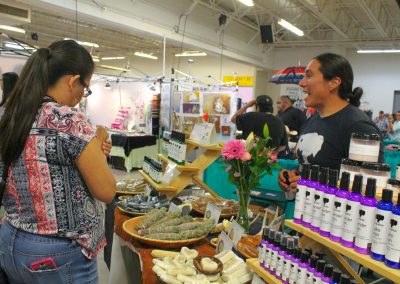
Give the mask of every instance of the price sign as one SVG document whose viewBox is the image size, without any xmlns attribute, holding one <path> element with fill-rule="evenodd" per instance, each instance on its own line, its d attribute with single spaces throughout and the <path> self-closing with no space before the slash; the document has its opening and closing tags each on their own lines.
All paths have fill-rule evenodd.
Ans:
<svg viewBox="0 0 400 284">
<path fill-rule="evenodd" d="M 217 253 L 220 253 L 225 250 L 232 250 L 233 246 L 233 242 L 232 241 L 224 231 L 222 231 L 220 235 L 219 241 L 216 248 Z"/>
<path fill-rule="evenodd" d="M 214 219 L 215 225 L 217 224 L 221 214 L 221 208 L 220 208 L 209 202 L 208 202 L 205 213 L 204 218 L 206 220 Z"/>
</svg>

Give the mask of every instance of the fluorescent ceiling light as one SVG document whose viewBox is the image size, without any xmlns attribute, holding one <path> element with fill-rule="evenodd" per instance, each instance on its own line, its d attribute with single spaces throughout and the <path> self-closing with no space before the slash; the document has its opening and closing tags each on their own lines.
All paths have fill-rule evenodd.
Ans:
<svg viewBox="0 0 400 284">
<path fill-rule="evenodd" d="M 77 42 L 78 44 L 91 47 L 98 48 L 99 48 L 99 45 L 95 43 L 87 42 L 79 41 L 69 38 L 64 38 L 64 40 L 73 40 Z"/>
<path fill-rule="evenodd" d="M 141 52 L 135 52 L 134 55 L 140 57 L 142 57 L 150 59 L 157 60 L 158 58 L 158 57 L 151 54 L 149 54 Z"/>
<path fill-rule="evenodd" d="M 195 51 L 187 51 L 182 53 L 176 54 L 174 55 L 177 57 L 190 57 L 203 56 L 207 56 L 207 53 L 203 52 Z"/>
<path fill-rule="evenodd" d="M 14 32 L 21 33 L 25 34 L 25 30 L 23 29 L 18 28 L 10 26 L 4 25 L 0 25 L 0 29 L 12 31 Z"/>
<path fill-rule="evenodd" d="M 122 56 L 121 56 L 117 57 L 102 57 L 101 60 L 122 60 L 126 58 Z"/>
<path fill-rule="evenodd" d="M 299 29 L 290 23 L 284 20 L 285 19 L 280 19 L 278 22 L 278 24 L 282 26 L 292 32 L 299 36 L 304 36 L 304 32 Z"/>
<path fill-rule="evenodd" d="M 400 53 L 400 50 L 398 49 L 387 49 L 385 50 L 357 50 L 357 53 L 368 53 L 372 54 L 381 53 Z"/>
<path fill-rule="evenodd" d="M 5 47 L 12 49 L 23 50 L 31 50 L 35 49 L 34 47 L 26 45 L 27 44 L 20 44 L 13 42 L 5 42 Z"/>
<path fill-rule="evenodd" d="M 247 6 L 252 7 L 254 6 L 254 4 L 253 0 L 238 0 L 239 2 Z"/>
<path fill-rule="evenodd" d="M 127 72 L 130 71 L 129 69 L 117 67 L 106 65 L 97 65 L 97 66 L 102 68 L 114 70 L 123 71 Z"/>
<path fill-rule="evenodd" d="M 180 74 L 189 78 L 192 78 L 192 76 L 190 76 L 190 75 L 183 72 L 177 69 L 174 69 L 174 71 Z"/>
</svg>

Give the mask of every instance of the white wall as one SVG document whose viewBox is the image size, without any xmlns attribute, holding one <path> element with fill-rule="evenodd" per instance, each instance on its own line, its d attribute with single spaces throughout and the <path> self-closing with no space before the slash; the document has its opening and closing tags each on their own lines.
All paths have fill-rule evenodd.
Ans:
<svg viewBox="0 0 400 284">
<path fill-rule="evenodd" d="M 354 73 L 354 81 L 353 88 L 359 86 L 363 88 L 364 94 L 361 100 L 368 102 L 369 109 L 373 109 L 374 117 L 381 110 L 392 114 L 394 90 L 400 90 L 400 56 L 395 54 L 358 54 L 353 50 L 338 49 L 304 48 L 300 49 L 293 49 L 274 51 L 270 55 L 273 59 L 274 66 L 277 70 L 289 66 L 296 65 L 300 62 L 304 67 L 311 59 L 319 54 L 327 52 L 332 52 L 344 55 L 348 59 L 352 66 Z M 281 89 L 272 89 L 273 92 L 279 92 Z"/>
</svg>

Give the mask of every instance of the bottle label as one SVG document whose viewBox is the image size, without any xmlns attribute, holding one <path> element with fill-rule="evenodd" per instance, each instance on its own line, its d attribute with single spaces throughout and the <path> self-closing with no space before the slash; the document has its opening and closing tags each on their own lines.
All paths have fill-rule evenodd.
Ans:
<svg viewBox="0 0 400 284">
<path fill-rule="evenodd" d="M 288 281 L 290 276 L 291 270 L 291 265 L 292 263 L 290 259 L 284 259 L 284 262 L 283 263 L 284 267 L 282 273 L 282 277 L 284 281 Z"/>
<path fill-rule="evenodd" d="M 275 270 L 277 265 L 277 257 L 278 253 L 276 251 L 272 250 L 271 255 L 271 259 L 269 268 L 272 270 Z"/>
<path fill-rule="evenodd" d="M 328 232 L 330 231 L 332 220 L 332 216 L 334 207 L 335 195 L 331 194 L 324 194 L 321 221 L 320 229 L 323 231 Z"/>
<path fill-rule="evenodd" d="M 390 224 L 390 219 L 392 214 L 391 211 L 388 211 L 377 209 L 375 215 L 373 230 L 372 239 L 371 251 L 374 253 L 378 254 L 383 255 L 385 254 L 386 246 L 388 235 Z"/>
<path fill-rule="evenodd" d="M 314 201 L 315 189 L 310 187 L 307 187 L 306 191 L 305 204 L 303 216 L 303 221 L 309 223 L 311 222 L 313 209 Z"/>
<path fill-rule="evenodd" d="M 297 187 L 298 191 L 296 194 L 295 201 L 294 218 L 298 219 L 302 219 L 302 218 L 304 211 L 305 202 L 306 190 L 308 188 L 304 185 L 298 185 Z"/>
<path fill-rule="evenodd" d="M 354 238 L 357 230 L 357 225 L 359 213 L 360 203 L 358 202 L 347 200 L 345 217 L 344 220 L 344 224 L 342 236 L 342 239 L 346 241 L 353 242 L 354 242 Z"/>
<path fill-rule="evenodd" d="M 350 159 L 350 155 L 360 155 L 364 157 L 361 159 L 363 161 L 366 159 L 365 156 L 370 156 L 377 157 L 378 160 L 379 154 L 379 144 L 375 145 L 368 145 L 356 143 L 352 141 L 350 144 L 349 151 L 349 157 Z M 370 161 L 368 157 L 366 161 Z M 359 159 L 355 159 L 353 158 L 355 160 L 361 160 Z"/>
<path fill-rule="evenodd" d="M 323 204 L 324 192 L 319 191 L 315 191 L 314 197 L 314 201 L 312 217 L 312 226 L 316 227 L 320 227 L 321 221 Z"/>
<path fill-rule="evenodd" d="M 282 274 L 283 265 L 284 257 L 282 255 L 278 254 L 277 258 L 276 273 L 277 276 L 281 276 Z"/>
<path fill-rule="evenodd" d="M 359 219 L 357 225 L 357 231 L 355 241 L 355 245 L 360 248 L 370 248 L 372 235 L 373 223 L 372 221 L 375 216 L 375 211 L 376 207 L 371 207 L 363 205 L 360 205 L 359 214 Z"/>
<path fill-rule="evenodd" d="M 269 267 L 271 260 L 271 255 L 272 249 L 268 247 L 267 246 L 266 250 L 264 263 L 265 267 Z"/>
<path fill-rule="evenodd" d="M 336 197 L 334 203 L 334 205 L 332 217 L 332 225 L 331 232 L 330 230 L 331 235 L 338 237 L 342 237 L 341 236 L 343 229 L 346 206 L 346 201 L 348 200 L 340 197 Z"/>
<path fill-rule="evenodd" d="M 400 263 L 400 215 L 396 215 L 392 214 L 390 220 L 388 237 L 386 253 L 385 254 L 385 258 L 390 261 L 397 263 Z"/>
<path fill-rule="evenodd" d="M 291 265 L 290 270 L 289 283 L 292 284 L 296 283 L 298 272 L 298 263 L 294 262 L 292 262 Z"/>
<path fill-rule="evenodd" d="M 266 252 L 266 243 L 264 243 L 260 246 L 262 247 L 259 247 L 259 259 L 260 263 L 264 263 Z"/>
<path fill-rule="evenodd" d="M 307 271 L 306 276 L 306 282 L 304 283 L 309 284 L 313 284 L 313 273 L 308 271 Z"/>
<path fill-rule="evenodd" d="M 306 268 L 303 268 L 299 266 L 298 268 L 297 279 L 295 283 L 305 283 L 307 278 L 307 272 L 308 272 Z"/>
</svg>

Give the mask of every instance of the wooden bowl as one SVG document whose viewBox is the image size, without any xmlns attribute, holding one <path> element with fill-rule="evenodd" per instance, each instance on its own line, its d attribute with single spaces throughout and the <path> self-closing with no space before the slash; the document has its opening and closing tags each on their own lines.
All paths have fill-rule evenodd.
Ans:
<svg viewBox="0 0 400 284">
<path fill-rule="evenodd" d="M 193 263 L 196 269 L 201 273 L 207 275 L 214 275 L 220 273 L 223 269 L 223 263 L 217 258 L 213 256 L 197 256 L 197 257 L 193 259 Z M 209 258 L 213 261 L 217 263 L 218 265 L 217 269 L 213 271 L 208 271 L 203 269 L 201 264 L 201 260 L 204 258 Z"/>
<path fill-rule="evenodd" d="M 138 224 L 144 217 L 144 216 L 133 218 L 128 220 L 123 223 L 123 230 L 128 234 L 138 241 L 145 244 L 156 247 L 163 248 L 177 248 L 190 245 L 195 243 L 201 240 L 208 235 L 201 236 L 201 237 L 184 240 L 168 241 L 170 240 L 160 240 L 147 238 L 139 235 L 136 229 Z"/>
<path fill-rule="evenodd" d="M 122 212 L 128 215 L 133 216 L 142 216 L 148 213 L 144 213 L 129 211 L 125 210 L 117 204 L 117 208 Z"/>
</svg>

